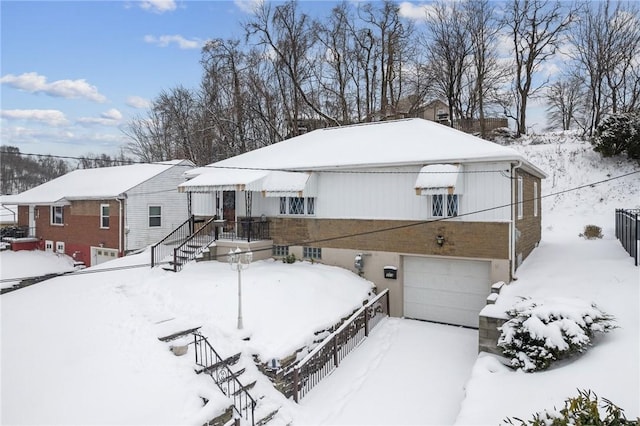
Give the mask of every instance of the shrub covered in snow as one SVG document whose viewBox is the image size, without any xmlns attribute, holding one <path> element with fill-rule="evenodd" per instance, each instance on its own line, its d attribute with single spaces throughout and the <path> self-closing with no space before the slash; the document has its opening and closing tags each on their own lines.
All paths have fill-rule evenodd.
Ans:
<svg viewBox="0 0 640 426">
<path fill-rule="evenodd" d="M 586 225 L 583 232 L 579 236 L 584 238 L 587 239 L 599 239 L 603 238 L 602 230 L 600 226 L 594 225 Z"/>
<path fill-rule="evenodd" d="M 600 405 L 597 395 L 589 390 L 585 391 L 579 391 L 577 397 L 567 399 L 563 409 L 559 410 L 546 410 L 540 413 L 536 413 L 531 420 L 527 421 L 517 418 L 512 419 L 508 418 L 505 420 L 505 424 L 525 426 L 527 425 L 536 426 L 557 426 L 580 425 L 609 426 L 638 425 L 638 420 L 627 420 L 622 409 L 603 397 L 603 403 Z M 602 415 L 599 409 L 603 409 Z"/>
<path fill-rule="evenodd" d="M 629 159 L 640 159 L 640 113 L 632 112 L 633 113 L 613 114 L 604 119 L 599 125 L 593 140 L 594 150 L 606 157 L 618 155 L 626 153 Z"/>
<path fill-rule="evenodd" d="M 501 334 L 498 341 L 498 345 L 502 350 L 504 355 L 510 359 L 512 367 L 521 369 L 527 372 L 547 369 L 552 362 L 583 352 L 591 343 L 591 337 L 596 332 L 606 332 L 616 327 L 613 318 L 600 310 L 594 305 L 579 299 L 557 298 L 548 300 L 544 303 L 529 299 L 523 299 L 516 303 L 507 313 L 511 318 L 500 327 Z"/>
</svg>

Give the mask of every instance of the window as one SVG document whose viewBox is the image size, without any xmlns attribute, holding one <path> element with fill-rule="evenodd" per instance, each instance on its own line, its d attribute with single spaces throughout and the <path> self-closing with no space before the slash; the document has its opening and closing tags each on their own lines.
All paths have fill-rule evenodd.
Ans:
<svg viewBox="0 0 640 426">
<path fill-rule="evenodd" d="M 289 255 L 289 246 L 281 245 L 274 245 L 273 248 L 273 256 L 280 257 L 285 257 Z"/>
<path fill-rule="evenodd" d="M 311 197 L 280 197 L 279 214 L 284 215 L 288 214 L 291 215 L 315 215 L 315 198 Z"/>
<path fill-rule="evenodd" d="M 459 194 L 433 194 L 431 198 L 431 215 L 434 217 L 453 217 L 458 216 L 459 210 Z"/>
<path fill-rule="evenodd" d="M 109 204 L 101 204 L 100 207 L 100 228 L 107 229 L 109 228 Z"/>
<path fill-rule="evenodd" d="M 535 181 L 533 185 L 534 191 L 534 207 L 533 205 L 534 213 L 534 217 L 537 217 L 538 215 L 539 198 L 538 193 L 538 183 L 536 182 Z"/>
<path fill-rule="evenodd" d="M 54 225 L 64 225 L 64 207 L 62 206 L 51 206 L 51 224 Z"/>
<path fill-rule="evenodd" d="M 313 247 L 305 247 L 307 246 L 303 247 L 303 258 L 317 259 L 321 259 L 322 257 L 322 250 L 321 248 Z"/>
<path fill-rule="evenodd" d="M 517 180 L 517 218 L 522 220 L 523 216 L 523 179 L 520 175 Z"/>
<path fill-rule="evenodd" d="M 149 227 L 160 227 L 161 225 L 161 206 L 149 206 Z"/>
</svg>

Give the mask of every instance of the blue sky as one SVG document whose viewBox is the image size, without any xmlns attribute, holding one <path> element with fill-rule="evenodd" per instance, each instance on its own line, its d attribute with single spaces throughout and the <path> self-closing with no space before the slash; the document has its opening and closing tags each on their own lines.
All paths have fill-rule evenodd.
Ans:
<svg viewBox="0 0 640 426">
<path fill-rule="evenodd" d="M 148 103 L 162 91 L 181 85 L 187 88 L 197 88 L 201 76 L 200 49 L 206 40 L 216 38 L 243 37 L 242 23 L 249 18 L 251 4 L 257 0 L 191 1 L 163 0 L 127 1 L 0 1 L 1 36 L 0 91 L 0 144 L 16 146 L 24 153 L 74 156 L 105 153 L 116 156 L 127 139 L 120 129 L 135 115 L 146 115 Z M 337 1 L 300 1 L 301 9 L 315 16 L 326 16 Z M 402 2 L 401 13 L 406 17 L 416 19 L 425 15 L 418 2 Z"/>
<path fill-rule="evenodd" d="M 136 114 L 144 115 L 149 101 L 162 91 L 180 85 L 190 88 L 197 87 L 201 76 L 200 49 L 208 38 L 243 36 L 241 22 L 247 19 L 249 2 L 231 1 L 66 1 L 2 1 L 0 5 L 1 25 L 1 144 L 19 147 L 21 152 L 73 156 L 97 153 L 117 154 L 125 139 L 119 128 Z M 308 2 L 304 5 L 309 8 L 329 8 L 332 3 Z"/>
</svg>

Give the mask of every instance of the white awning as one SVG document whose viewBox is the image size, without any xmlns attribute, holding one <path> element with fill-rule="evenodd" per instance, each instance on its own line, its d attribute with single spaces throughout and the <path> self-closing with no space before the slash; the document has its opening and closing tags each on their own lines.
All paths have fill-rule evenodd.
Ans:
<svg viewBox="0 0 640 426">
<path fill-rule="evenodd" d="M 462 166 L 457 164 L 433 164 L 422 167 L 415 182 L 416 195 L 426 195 L 447 193 L 450 194 L 461 194 L 463 191 L 463 181 Z"/>
<path fill-rule="evenodd" d="M 260 192 L 266 197 L 293 196 L 301 196 L 305 188 L 310 175 L 303 172 L 294 172 L 259 170 L 212 168 L 178 186 L 179 192 L 209 192 L 230 190 L 235 191 L 247 191 Z"/>
</svg>

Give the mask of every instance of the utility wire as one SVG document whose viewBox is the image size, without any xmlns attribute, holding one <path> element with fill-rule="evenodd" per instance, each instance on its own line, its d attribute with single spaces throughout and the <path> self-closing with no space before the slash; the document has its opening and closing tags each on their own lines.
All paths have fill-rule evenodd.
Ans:
<svg viewBox="0 0 640 426">
<path fill-rule="evenodd" d="M 516 202 L 460 214 L 454 217 L 444 217 L 421 221 L 414 221 L 410 223 L 373 230 L 349 234 L 345 234 L 337 236 L 314 240 L 305 240 L 288 244 L 291 246 L 314 244 L 342 239 L 398 230 L 439 222 L 510 207 L 534 201 L 536 197 Z M 640 173 L 640 170 L 582 185 L 540 196 L 539 199 L 552 197 L 586 188 L 592 188 L 598 185 Z M 151 266 L 149 262 L 144 264 L 139 264 L 93 270 L 82 270 L 74 272 L 73 275 L 78 275 L 105 272 L 124 270 Z M 38 278 L 38 276 L 33 277 L 24 277 L 0 279 L 0 283 Z M 256 252 L 272 250 L 272 247 L 255 250 Z M 217 258 L 227 256 L 227 254 L 214 256 Z M 162 261 L 159 265 L 169 263 Z M 246 250 L 239 253 L 246 253 Z"/>
</svg>

